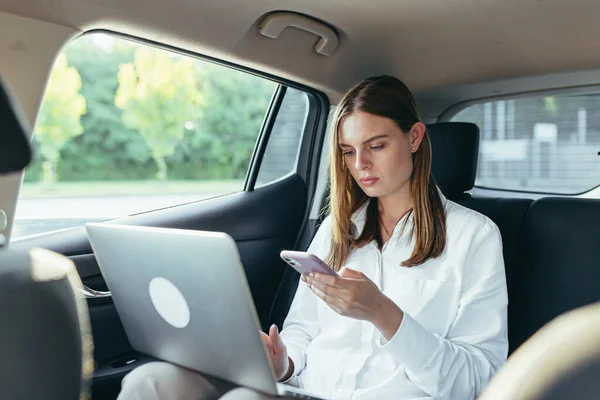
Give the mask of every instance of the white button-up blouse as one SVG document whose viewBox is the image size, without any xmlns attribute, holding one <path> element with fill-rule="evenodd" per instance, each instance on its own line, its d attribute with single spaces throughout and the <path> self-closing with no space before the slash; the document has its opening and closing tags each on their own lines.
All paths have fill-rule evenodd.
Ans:
<svg viewBox="0 0 600 400">
<path fill-rule="evenodd" d="M 408 215 L 404 231 L 402 221 L 398 223 L 390 239 L 380 252 L 375 242 L 353 250 L 345 266 L 363 273 L 377 285 L 379 289 L 404 311 L 404 317 L 395 335 L 388 342 L 372 323 L 341 316 L 331 309 L 301 281 L 281 333 L 283 341 L 295 366 L 294 375 L 301 388 L 325 398 L 338 399 L 473 399 L 480 393 L 493 375 L 506 360 L 508 347 L 507 332 L 507 291 L 500 232 L 489 218 L 443 198 L 446 214 L 447 243 L 442 256 L 410 269 L 399 265 L 412 254 L 413 241 L 409 240 L 413 214 Z M 324 221 L 307 251 L 323 259 L 327 257 L 331 239 L 331 216 Z M 365 224 L 366 204 L 351 217 L 356 232 L 361 232 Z"/>
</svg>

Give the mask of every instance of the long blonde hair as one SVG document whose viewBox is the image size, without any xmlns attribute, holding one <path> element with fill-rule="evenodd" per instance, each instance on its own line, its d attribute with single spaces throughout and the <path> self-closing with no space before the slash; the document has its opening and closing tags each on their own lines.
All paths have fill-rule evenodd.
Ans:
<svg viewBox="0 0 600 400">
<path fill-rule="evenodd" d="M 331 190 L 329 201 L 329 207 L 332 218 L 332 241 L 329 254 L 326 261 L 335 271 L 339 271 L 347 261 L 352 249 L 362 247 L 379 237 L 380 221 L 378 208 L 376 199 L 370 199 L 353 179 L 344 162 L 342 153 L 339 148 L 339 126 L 342 118 L 356 112 L 363 112 L 388 118 L 394 121 L 406 135 L 415 123 L 421 121 L 414 98 L 405 84 L 396 78 L 388 76 L 380 76 L 367 79 L 354 86 L 343 98 L 336 109 L 331 127 L 331 164 L 330 168 Z M 408 267 L 417 266 L 432 258 L 436 258 L 443 252 L 446 242 L 446 219 L 443 205 L 431 172 L 431 145 L 428 133 L 426 131 L 421 144 L 413 156 L 413 170 L 410 178 L 413 224 L 410 234 L 411 239 L 415 239 L 413 252 L 409 258 L 399 265 Z M 355 239 L 351 231 L 351 217 L 366 201 L 371 201 L 367 207 L 365 227 Z"/>
</svg>

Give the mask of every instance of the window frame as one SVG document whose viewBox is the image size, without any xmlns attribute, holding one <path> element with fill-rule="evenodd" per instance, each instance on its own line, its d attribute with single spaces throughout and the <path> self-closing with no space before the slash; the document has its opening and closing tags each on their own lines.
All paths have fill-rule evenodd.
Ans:
<svg viewBox="0 0 600 400">
<path fill-rule="evenodd" d="M 600 94 L 600 85 L 588 85 L 579 87 L 557 88 L 517 93 L 507 93 L 499 95 L 482 97 L 467 100 L 456 103 L 448 107 L 442 111 L 435 122 L 459 122 L 451 119 L 465 109 L 471 106 L 484 103 L 511 100 L 539 97 L 581 95 L 595 95 Z M 600 183 L 586 191 L 575 193 L 555 193 L 540 191 L 531 191 L 514 189 L 494 188 L 475 184 L 472 193 L 476 195 L 481 195 L 487 197 L 495 196 L 507 198 L 510 197 L 519 197 L 535 199 L 546 197 L 590 198 L 600 199 Z"/>
<path fill-rule="evenodd" d="M 306 183 L 308 190 L 308 205 L 312 202 L 318 167 L 315 163 L 321 152 L 321 146 L 314 147 L 324 139 L 326 122 L 323 117 L 325 110 L 329 109 L 329 100 L 323 92 L 307 86 L 253 68 L 247 67 L 189 50 L 124 33 L 106 29 L 92 29 L 76 36 L 67 42 L 58 50 L 57 54 L 72 42 L 86 35 L 100 34 L 109 35 L 116 39 L 121 39 L 167 51 L 197 60 L 214 64 L 273 82 L 276 86 L 259 131 L 249 164 L 243 188 L 235 193 L 253 191 L 269 137 L 286 90 L 290 87 L 304 92 L 309 100 L 308 113 L 300 141 L 297 162 L 291 175 L 296 174 Z M 37 236 L 51 234 L 58 232 L 78 228 L 72 227 L 11 239 L 11 243 Z M 153 213 L 161 209 L 145 211 L 128 216 Z M 125 215 L 106 220 L 108 221 L 129 217 Z M 169 207 L 181 206 L 186 203 L 177 203 Z M 52 73 L 52 65 L 47 73 Z M 14 225 L 15 220 L 13 215 L 12 225 Z M 209 200 L 209 199 L 198 199 L 198 201 Z M 43 101 L 44 92 L 40 101 Z M 227 195 L 232 193 L 221 194 Z"/>
</svg>

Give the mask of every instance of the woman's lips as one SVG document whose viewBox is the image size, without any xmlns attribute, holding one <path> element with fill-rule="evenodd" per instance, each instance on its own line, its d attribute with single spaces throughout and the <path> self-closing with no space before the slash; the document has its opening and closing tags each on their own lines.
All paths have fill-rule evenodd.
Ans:
<svg viewBox="0 0 600 400">
<path fill-rule="evenodd" d="M 360 181 L 362 185 L 367 186 L 371 186 L 375 184 L 379 179 L 380 178 L 371 177 L 367 177 L 365 178 L 361 178 Z"/>
</svg>

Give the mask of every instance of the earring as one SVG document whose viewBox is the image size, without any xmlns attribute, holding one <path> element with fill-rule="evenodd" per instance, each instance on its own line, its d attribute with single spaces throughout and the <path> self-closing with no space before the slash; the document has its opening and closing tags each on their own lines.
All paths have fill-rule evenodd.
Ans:
<svg viewBox="0 0 600 400">
<path fill-rule="evenodd" d="M 412 146 L 412 152 L 416 151 L 415 150 L 414 146 L 413 148 Z"/>
</svg>

